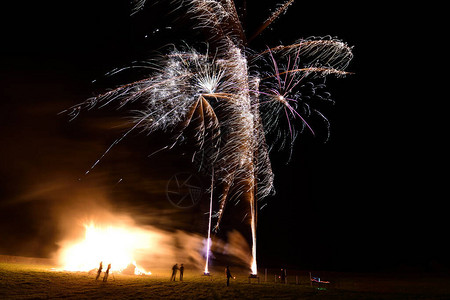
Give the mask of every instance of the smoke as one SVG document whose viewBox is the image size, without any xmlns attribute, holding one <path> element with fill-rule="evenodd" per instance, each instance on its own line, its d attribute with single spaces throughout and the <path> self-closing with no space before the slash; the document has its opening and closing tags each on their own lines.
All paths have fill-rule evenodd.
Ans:
<svg viewBox="0 0 450 300">
<path fill-rule="evenodd" d="M 101 201 L 90 205 L 91 213 L 85 214 L 86 210 L 81 210 L 77 213 L 61 214 L 59 225 L 63 233 L 64 238 L 58 242 L 59 249 L 54 255 L 60 265 L 66 265 L 71 258 L 67 256 L 68 249 L 81 242 L 85 239 L 86 230 L 89 225 L 104 229 L 112 227 L 126 231 L 130 237 L 139 237 L 138 246 L 133 251 L 133 258 L 139 267 L 145 268 L 145 270 L 168 269 L 175 263 L 182 263 L 191 269 L 203 270 L 205 260 L 205 245 L 206 237 L 197 233 L 189 232 L 179 229 L 165 230 L 152 225 L 138 225 L 131 215 L 112 212 L 106 202 Z M 249 246 L 241 234 L 235 230 L 228 233 L 227 242 L 216 237 L 213 242 L 213 252 L 226 257 L 227 264 L 232 260 L 234 265 L 247 266 L 251 258 Z M 109 252 L 114 252 L 116 247 L 122 243 L 132 243 L 130 238 L 120 241 L 108 241 L 113 243 L 105 248 L 101 248 L 102 255 L 108 257 Z M 90 268 L 94 268 L 98 263 L 99 259 L 92 263 Z M 218 262 L 213 260 L 212 264 L 225 264 L 225 262 Z M 71 254 L 75 256 L 80 255 L 81 250 Z M 90 249 L 93 256 L 98 249 Z M 92 258 L 88 255 L 81 259 L 88 260 Z M 70 211 L 74 212 L 75 207 L 71 206 Z M 146 222 L 151 223 L 150 217 Z"/>
<path fill-rule="evenodd" d="M 246 267 L 251 263 L 252 259 L 250 247 L 248 243 L 241 233 L 237 230 L 233 230 L 227 233 L 227 241 L 225 242 L 219 239 L 215 240 L 213 245 L 213 249 L 216 253 L 220 253 L 224 255 L 229 256 L 234 258 L 234 264 L 238 264 L 240 263 Z"/>
<path fill-rule="evenodd" d="M 148 245 L 134 251 L 134 258 L 138 264 L 146 270 L 169 269 L 175 263 L 182 263 L 191 269 L 203 270 L 206 257 L 207 217 L 202 210 L 202 203 L 189 210 L 175 208 L 165 197 L 165 179 L 157 180 L 147 179 L 136 182 L 124 180 L 111 184 L 111 174 L 97 170 L 87 178 L 76 180 L 62 174 L 52 176 L 36 185 L 31 185 L 18 196 L 2 203 L 2 215 L 0 228 L 10 230 L 1 232 L 0 253 L 4 254 L 53 258 L 58 265 L 64 265 L 63 256 L 66 249 L 83 240 L 86 233 L 86 225 L 92 224 L 102 228 L 110 227 L 122 228 L 141 237 Z M 234 230 L 227 233 L 222 232 L 223 240 L 217 236 L 213 237 L 210 266 L 229 264 L 236 266 L 248 267 L 251 257 L 250 247 L 244 237 L 238 231 Z M 15 217 L 10 219 L 5 216 L 9 213 Z M 143 185 L 140 191 L 135 191 L 139 185 Z"/>
<path fill-rule="evenodd" d="M 64 265 L 64 252 L 70 247 L 82 241 L 85 237 L 87 225 L 93 224 L 101 228 L 113 227 L 126 229 L 131 234 L 135 234 L 141 238 L 146 246 L 139 248 L 132 255 L 137 264 L 146 270 L 169 269 L 175 263 L 182 263 L 191 269 L 203 270 L 206 258 L 205 247 L 207 235 L 207 217 L 202 210 L 202 203 L 189 210 L 175 208 L 165 197 L 165 180 L 142 179 L 138 182 L 123 180 L 119 183 L 111 184 L 111 174 L 99 170 L 80 180 L 67 179 L 68 176 L 53 176 L 37 185 L 29 186 L 29 190 L 24 190 L 21 195 L 3 203 L 2 208 L 10 208 L 16 217 L 20 211 L 24 216 L 12 221 L 2 220 L 13 228 L 7 233 L 2 234 L 2 241 L 0 249 L 4 254 L 54 258 L 58 265 Z M 236 231 L 222 234 L 225 238 L 214 237 L 212 247 L 213 256 L 210 260 L 210 266 L 229 264 L 247 267 L 251 258 L 248 244 L 242 235 Z M 136 191 L 141 186 L 140 190 Z"/>
</svg>

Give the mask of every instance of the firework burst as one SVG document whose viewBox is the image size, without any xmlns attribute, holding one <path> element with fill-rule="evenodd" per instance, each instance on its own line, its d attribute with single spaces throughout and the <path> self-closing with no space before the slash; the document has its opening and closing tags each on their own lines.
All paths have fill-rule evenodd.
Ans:
<svg viewBox="0 0 450 300">
<path fill-rule="evenodd" d="M 281 4 L 275 11 L 251 37 L 247 39 L 233 0 L 187 0 L 171 2 L 187 8 L 188 16 L 196 22 L 196 27 L 207 33 L 208 50 L 201 52 L 191 47 L 173 48 L 154 62 L 153 72 L 144 79 L 124 85 L 74 106 L 66 111 L 72 119 L 82 110 L 113 105 L 124 107 L 131 103 L 138 103 L 142 108 L 132 113 L 132 127 L 110 146 L 103 155 L 135 129 L 140 129 L 149 134 L 156 131 L 165 131 L 174 138 L 173 146 L 180 140 L 188 126 L 195 126 L 196 156 L 201 156 L 201 160 L 214 175 L 214 185 L 218 191 L 219 209 L 216 214 L 215 231 L 219 227 L 227 202 L 234 198 L 249 203 L 252 238 L 252 257 L 251 267 L 253 275 L 257 273 L 256 254 L 257 199 L 262 199 L 273 192 L 273 175 L 268 153 L 270 148 L 266 140 L 266 133 L 275 137 L 271 145 L 279 144 L 282 149 L 288 140 L 291 148 L 298 133 L 307 130 L 315 134 L 308 120 L 315 115 L 328 122 L 322 113 L 313 107 L 317 97 L 324 101 L 330 101 L 328 92 L 318 93 L 325 85 L 309 83 L 312 78 L 324 78 L 329 75 L 343 76 L 349 73 L 344 71 L 352 58 L 351 48 L 341 41 L 330 37 L 302 39 L 291 45 L 269 48 L 259 53 L 249 50 L 248 44 L 285 11 L 293 0 Z M 132 13 L 137 12 L 145 6 L 145 0 L 136 0 Z M 314 99 L 304 93 L 309 89 L 315 95 Z"/>
</svg>

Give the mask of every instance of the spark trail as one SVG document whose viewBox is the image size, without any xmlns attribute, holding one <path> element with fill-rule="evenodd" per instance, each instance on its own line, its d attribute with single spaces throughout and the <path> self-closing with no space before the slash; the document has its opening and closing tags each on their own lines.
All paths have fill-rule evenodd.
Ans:
<svg viewBox="0 0 450 300">
<path fill-rule="evenodd" d="M 333 75 L 340 77 L 349 74 L 345 70 L 352 58 L 351 48 L 341 41 L 332 37 L 300 39 L 292 45 L 269 48 L 259 53 L 250 50 L 248 41 L 252 41 L 283 13 L 294 1 L 290 0 L 281 5 L 248 40 L 234 3 L 230 0 L 175 0 L 170 3 L 185 9 L 188 17 L 196 22 L 196 27 L 205 33 L 208 49 L 202 52 L 187 46 L 180 49 L 174 48 L 154 62 L 155 70 L 141 80 L 126 84 L 74 106 L 66 111 L 71 117 L 76 117 L 81 110 L 112 105 L 123 107 L 132 103 L 141 105 L 142 109 L 133 112 L 131 129 L 109 147 L 105 154 L 132 131 L 138 128 L 149 134 L 156 131 L 166 131 L 174 140 L 171 147 L 177 144 L 189 126 L 195 128 L 196 155 L 213 172 L 219 205 L 214 230 L 218 230 L 227 204 L 231 199 L 248 202 L 252 243 L 252 257 L 251 266 L 252 274 L 257 274 L 256 251 L 256 241 L 258 201 L 273 193 L 273 175 L 268 151 L 275 146 L 283 149 L 288 142 L 290 150 L 297 135 L 305 130 L 314 132 L 309 121 L 315 118 L 323 120 L 328 128 L 328 121 L 323 114 L 314 108 L 316 103 L 331 101 L 329 93 L 324 91 L 324 84 L 314 84 L 314 80 Z M 145 0 L 135 0 L 133 14 L 145 7 Z M 265 136 L 272 138 L 268 143 Z"/>
<path fill-rule="evenodd" d="M 207 240 L 206 259 L 204 274 L 209 276 L 209 261 L 211 245 L 211 232 L 212 216 L 213 196 L 213 191 L 214 185 L 213 187 L 214 181 L 214 170 L 212 170 L 211 181 L 210 203 L 209 210 L 209 214 L 208 231 L 207 236 L 208 236 Z"/>
</svg>

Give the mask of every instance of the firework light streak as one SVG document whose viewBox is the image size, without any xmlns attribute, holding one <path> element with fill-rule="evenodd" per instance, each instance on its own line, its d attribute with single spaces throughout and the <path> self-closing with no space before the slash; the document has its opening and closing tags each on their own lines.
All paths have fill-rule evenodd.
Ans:
<svg viewBox="0 0 450 300">
<path fill-rule="evenodd" d="M 211 181 L 210 203 L 209 214 L 208 233 L 207 243 L 206 256 L 206 260 L 204 273 L 205 275 L 209 275 L 209 261 L 211 245 L 211 233 L 212 215 L 213 195 L 214 174 L 214 170 L 212 170 Z"/>
<path fill-rule="evenodd" d="M 154 72 L 144 79 L 124 85 L 88 100 L 65 111 L 71 118 L 75 118 L 81 110 L 113 104 L 121 108 L 131 103 L 140 104 L 143 108 L 135 111 L 132 118 L 133 126 L 109 147 L 102 157 L 115 145 L 137 128 L 149 134 L 156 131 L 165 131 L 174 137 L 174 143 L 168 149 L 181 142 L 188 126 L 195 127 L 196 152 L 193 157 L 201 157 L 201 164 L 207 164 L 214 173 L 214 183 L 218 188 L 219 209 L 215 215 L 216 219 L 214 230 L 218 230 L 227 202 L 244 200 L 249 204 L 252 241 L 252 273 L 257 274 L 256 256 L 257 202 L 273 192 L 273 175 L 268 152 L 275 146 L 283 149 L 288 141 L 290 150 L 298 134 L 306 130 L 314 132 L 309 122 L 315 117 L 324 121 L 328 128 L 328 119 L 313 106 L 318 103 L 331 101 L 330 94 L 324 91 L 324 83 L 314 85 L 313 81 L 330 75 L 341 76 L 348 74 L 345 70 L 352 58 L 351 48 L 341 41 L 331 37 L 302 39 L 291 45 L 268 48 L 260 54 L 249 51 L 248 42 L 254 39 L 295 1 L 290 0 L 281 5 L 247 41 L 233 0 L 193 0 L 171 1 L 187 9 L 188 16 L 197 23 L 196 28 L 201 29 L 209 37 L 207 51 L 200 51 L 186 46 L 181 50 L 174 48 L 154 62 Z M 135 0 L 133 14 L 144 7 L 146 0 Z M 266 136 L 271 138 L 270 143 L 266 143 Z"/>
</svg>

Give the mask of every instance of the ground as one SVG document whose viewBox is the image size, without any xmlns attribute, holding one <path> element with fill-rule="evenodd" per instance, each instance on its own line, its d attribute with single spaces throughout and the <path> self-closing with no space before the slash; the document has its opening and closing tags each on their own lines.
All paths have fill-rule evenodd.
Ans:
<svg viewBox="0 0 450 300">
<path fill-rule="evenodd" d="M 238 272 L 233 274 L 237 278 L 231 281 L 230 287 L 226 287 L 226 281 L 223 271 L 212 272 L 212 276 L 202 276 L 200 271 L 185 270 L 184 282 L 177 281 L 173 282 L 169 281 L 170 275 L 169 271 L 154 270 L 152 276 L 132 276 L 116 274 L 110 277 L 109 282 L 95 281 L 95 273 L 57 271 L 50 266 L 18 263 L 0 263 L 0 299 L 58 299 L 62 298 L 75 299 L 450 299 L 450 277 L 440 274 L 400 275 L 340 273 L 322 273 L 313 274 L 322 276 L 324 280 L 331 280 L 330 284 L 317 285 L 311 286 L 309 279 L 309 273 L 305 271 L 288 272 L 288 284 L 275 283 L 275 272 L 269 270 L 266 283 L 264 280 L 264 273 L 260 274 L 260 284 L 254 278 L 249 285 L 248 276 L 245 272 Z"/>
</svg>

